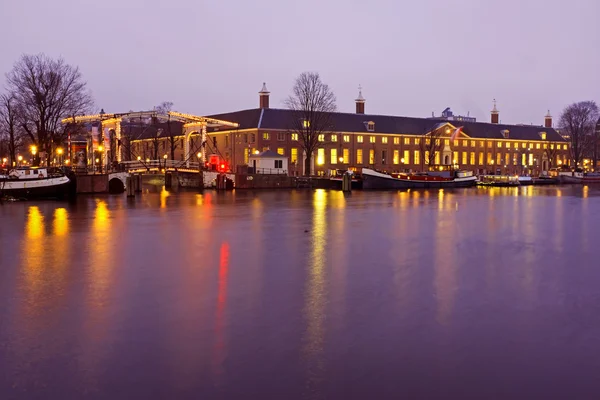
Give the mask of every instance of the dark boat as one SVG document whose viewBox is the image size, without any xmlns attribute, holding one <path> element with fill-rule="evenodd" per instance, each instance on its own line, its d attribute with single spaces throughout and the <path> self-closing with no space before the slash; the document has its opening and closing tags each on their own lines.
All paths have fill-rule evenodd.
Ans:
<svg viewBox="0 0 600 400">
<path fill-rule="evenodd" d="M 48 168 L 25 167 L 13 169 L 6 174 L 0 174 L 0 198 L 29 199 L 62 199 L 75 197 L 76 191 L 76 177 L 70 170 L 63 168 Z"/>
<path fill-rule="evenodd" d="M 447 188 L 470 187 L 474 186 L 476 182 L 476 178 L 471 171 L 465 171 L 453 170 L 434 172 L 436 171 L 418 174 L 389 174 L 377 171 L 367 168 L 362 168 L 363 189 L 368 190 L 396 189 L 413 188 Z"/>
</svg>

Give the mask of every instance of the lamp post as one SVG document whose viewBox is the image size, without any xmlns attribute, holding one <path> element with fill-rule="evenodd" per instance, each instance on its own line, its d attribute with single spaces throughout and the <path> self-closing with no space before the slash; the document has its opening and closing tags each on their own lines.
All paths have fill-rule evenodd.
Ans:
<svg viewBox="0 0 600 400">
<path fill-rule="evenodd" d="M 62 148 L 58 148 L 57 151 L 57 153 L 59 157 L 59 165 L 61 165 L 61 167 L 63 163 L 62 160 L 63 149 Z"/>
<path fill-rule="evenodd" d="M 167 165 L 167 158 L 168 158 L 167 154 L 164 154 L 163 158 L 164 160 L 164 167 L 166 173 Z"/>
<path fill-rule="evenodd" d="M 102 145 L 99 145 L 98 148 L 98 152 L 100 153 L 100 157 L 98 158 L 96 158 L 96 162 L 99 166 L 99 171 L 101 175 L 102 173 L 102 164 L 104 163 L 99 160 L 103 160 L 103 151 L 104 149 Z"/>
<path fill-rule="evenodd" d="M 18 166 L 22 166 L 21 165 L 23 158 L 20 154 L 17 158 L 18 160 Z"/>
<path fill-rule="evenodd" d="M 30 148 L 30 149 L 32 156 L 32 164 L 35 163 L 35 159 L 37 152 L 37 147 L 34 145 L 33 144 Z"/>
</svg>

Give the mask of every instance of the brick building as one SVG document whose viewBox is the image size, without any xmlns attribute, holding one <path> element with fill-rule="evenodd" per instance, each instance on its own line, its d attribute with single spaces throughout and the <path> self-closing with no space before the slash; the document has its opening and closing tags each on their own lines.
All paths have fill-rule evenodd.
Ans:
<svg viewBox="0 0 600 400">
<path fill-rule="evenodd" d="M 505 173 L 538 173 L 569 162 L 568 142 L 553 128 L 550 114 L 546 115 L 543 125 L 508 125 L 499 123 L 499 112 L 494 103 L 489 123 L 366 114 L 364 97 L 359 92 L 355 113 L 337 113 L 333 115 L 334 131 L 320 136 L 318 148 L 313 157 L 314 165 L 311 173 L 321 175 L 332 169 L 356 169 L 367 167 L 391 172 L 428 170 L 429 166 L 422 141 L 439 140 L 440 146 L 434 157 L 436 165 L 452 165 L 482 173 L 496 172 Z M 259 107 L 255 108 L 209 116 L 218 119 L 239 123 L 239 129 L 212 129 L 208 131 L 207 154 L 220 154 L 233 167 L 248 163 L 249 155 L 267 150 L 271 150 L 288 157 L 290 174 L 302 174 L 303 158 L 300 138 L 292 129 L 293 112 L 285 109 L 274 109 L 269 107 L 269 93 L 265 85 L 259 93 Z M 156 142 L 156 138 L 142 137 L 132 138 L 132 149 L 135 154 L 148 154 L 150 140 Z M 199 145 L 198 136 L 192 135 L 191 158 Z M 183 146 L 179 145 L 175 152 L 177 159 L 184 160 Z M 166 139 L 164 144 L 159 144 L 161 154 L 169 154 Z M 456 140 L 449 139 L 459 126 L 463 128 Z M 429 139 L 433 130 L 444 133 L 435 139 Z"/>
</svg>

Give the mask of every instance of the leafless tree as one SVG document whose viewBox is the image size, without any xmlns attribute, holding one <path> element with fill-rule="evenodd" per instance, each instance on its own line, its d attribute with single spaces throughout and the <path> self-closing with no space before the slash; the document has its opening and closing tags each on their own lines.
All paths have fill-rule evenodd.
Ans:
<svg viewBox="0 0 600 400">
<path fill-rule="evenodd" d="M 94 103 L 79 69 L 68 64 L 62 59 L 53 59 L 43 54 L 23 55 L 16 63 L 11 71 L 6 75 L 9 92 L 14 93 L 19 122 L 29 139 L 50 157 L 53 142 L 62 140 L 65 132 L 60 125 L 63 118 L 88 112 Z M 39 156 L 35 162 L 39 162 Z"/>
<path fill-rule="evenodd" d="M 175 159 L 175 151 L 177 148 L 179 142 L 177 136 L 176 131 L 169 116 L 166 122 L 166 133 L 169 146 L 170 154 L 170 159 L 173 160 Z M 173 106 L 173 102 L 167 101 L 163 101 L 160 105 L 156 107 L 156 111 L 162 114 L 167 114 L 171 111 Z M 178 133 L 181 134 L 181 132 Z"/>
<path fill-rule="evenodd" d="M 17 108 L 16 99 L 13 93 L 7 93 L 0 95 L 0 136 L 4 136 L 9 158 L 9 165 L 12 165 L 17 159 L 17 153 L 22 141 L 22 130 L 19 125 L 17 117 Z"/>
<path fill-rule="evenodd" d="M 583 102 L 574 103 L 566 107 L 561 115 L 559 123 L 560 128 L 570 141 L 571 158 L 574 166 L 579 166 L 585 154 L 590 151 L 597 141 L 595 133 L 595 126 L 599 113 L 598 107 L 594 101 L 581 101 Z"/>
<path fill-rule="evenodd" d="M 445 130 L 444 129 L 443 124 L 438 123 L 430 128 L 430 130 L 421 139 L 419 143 L 419 147 L 421 155 L 421 170 L 425 170 L 425 163 L 429 166 L 434 165 L 436 154 L 442 150 L 444 145 L 443 140 Z"/>
<path fill-rule="evenodd" d="M 300 146 L 305 153 L 304 173 L 306 176 L 310 175 L 313 154 L 318 144 L 320 135 L 333 131 L 333 114 L 337 109 L 335 96 L 327 84 L 323 83 L 318 73 L 308 72 L 303 72 L 296 80 L 290 96 L 286 99 L 285 104 L 292 112 L 292 120 L 289 122 L 292 133 L 298 134 Z"/>
</svg>

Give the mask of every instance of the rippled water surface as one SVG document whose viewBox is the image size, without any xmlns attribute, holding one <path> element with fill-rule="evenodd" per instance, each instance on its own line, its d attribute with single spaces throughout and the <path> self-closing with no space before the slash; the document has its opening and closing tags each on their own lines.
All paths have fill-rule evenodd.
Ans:
<svg viewBox="0 0 600 400">
<path fill-rule="evenodd" d="M 600 190 L 586 187 L 521 188 L 341 194 L 327 191 L 206 193 L 146 193 L 130 201 L 123 196 L 80 197 L 76 204 L 53 202 L 4 203 L 0 208 L 0 399 L 472 399 L 599 399 L 600 393 Z"/>
</svg>

